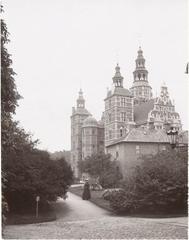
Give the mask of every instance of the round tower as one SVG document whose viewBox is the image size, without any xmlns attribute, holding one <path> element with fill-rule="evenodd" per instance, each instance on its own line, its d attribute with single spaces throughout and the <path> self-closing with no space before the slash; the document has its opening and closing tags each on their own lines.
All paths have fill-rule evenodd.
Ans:
<svg viewBox="0 0 189 240">
<path fill-rule="evenodd" d="M 88 156 L 90 156 L 97 153 L 98 151 L 98 123 L 96 119 L 94 117 L 90 116 L 84 120 L 82 128 L 82 160 L 83 160 Z"/>
</svg>

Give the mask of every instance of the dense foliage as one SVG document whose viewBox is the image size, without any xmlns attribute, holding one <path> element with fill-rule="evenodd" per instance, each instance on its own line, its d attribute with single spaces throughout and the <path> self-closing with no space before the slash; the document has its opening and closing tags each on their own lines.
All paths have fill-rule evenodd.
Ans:
<svg viewBox="0 0 189 240">
<path fill-rule="evenodd" d="M 86 158 L 85 160 L 80 162 L 79 164 L 79 168 L 82 173 L 88 173 L 91 177 L 98 178 L 99 180 L 99 182 L 104 188 L 115 187 L 119 184 L 119 182 L 122 177 L 122 175 L 119 169 L 118 163 L 114 160 L 113 162 L 111 159 L 111 155 L 107 154 L 96 154 Z"/>
<path fill-rule="evenodd" d="M 143 156 L 142 161 L 140 165 L 136 167 L 131 178 L 125 180 L 123 187 L 125 191 L 112 196 L 110 202 L 112 208 L 118 212 L 132 213 L 139 212 L 151 213 L 172 212 L 187 212 L 187 150 L 180 151 L 176 150 L 173 150 L 169 152 L 163 152 L 154 156 Z"/>
<path fill-rule="evenodd" d="M 51 200 L 56 200 L 57 197 L 65 197 L 68 188 L 72 181 L 72 171 L 70 167 L 63 158 L 53 161 L 47 152 L 36 149 L 37 141 L 33 141 L 30 134 L 26 133 L 26 131 L 18 125 L 20 124 L 12 119 L 18 105 L 18 100 L 21 98 L 17 90 L 14 77 L 15 77 L 15 73 L 12 68 L 12 63 L 11 56 L 7 50 L 6 45 L 9 41 L 9 34 L 5 22 L 1 19 L 1 134 L 2 166 L 3 197 L 2 200 L 2 214 L 6 213 L 8 209 L 11 211 L 18 211 L 21 209 L 31 209 L 35 203 L 35 199 L 38 194 L 41 198 L 41 203 Z"/>
<path fill-rule="evenodd" d="M 5 191 L 5 195 L 9 205 L 10 211 L 19 211 L 22 209 L 24 210 L 29 207 L 31 208 L 35 206 L 35 202 L 36 196 L 40 196 L 40 202 L 44 203 L 48 200 L 55 200 L 59 197 L 65 197 L 68 188 L 72 181 L 72 171 L 70 167 L 64 159 L 54 160 L 56 161 L 51 160 L 47 152 L 35 149 L 30 152 L 25 152 L 24 155 L 17 156 L 17 155 L 10 159 L 4 164 L 4 168 L 7 173 L 7 181 Z"/>
<path fill-rule="evenodd" d="M 20 96 L 17 91 L 14 79 L 15 74 L 11 66 L 12 62 L 10 55 L 7 50 L 6 45 L 9 41 L 8 35 L 9 36 L 5 22 L 1 18 L 1 147 L 2 161 L 6 161 L 5 160 L 8 154 L 9 148 L 11 151 L 13 147 L 11 143 L 12 143 L 12 139 L 13 133 L 10 129 L 11 129 L 13 125 L 12 116 L 15 112 L 16 107 L 18 103 L 17 102 L 20 97 Z M 4 226 L 6 219 L 6 215 L 8 211 L 8 205 L 6 199 L 4 195 L 5 183 L 7 182 L 6 175 L 6 174 L 3 168 L 2 171 L 2 222 Z M 1 7 L 1 13 L 3 12 L 2 5 Z"/>
</svg>

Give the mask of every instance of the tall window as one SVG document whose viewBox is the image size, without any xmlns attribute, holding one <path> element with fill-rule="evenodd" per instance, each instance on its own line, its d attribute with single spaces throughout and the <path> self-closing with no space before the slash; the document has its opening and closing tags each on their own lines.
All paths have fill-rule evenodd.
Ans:
<svg viewBox="0 0 189 240">
<path fill-rule="evenodd" d="M 122 97 L 121 100 L 121 106 L 126 106 L 126 98 Z"/>
<path fill-rule="evenodd" d="M 124 122 L 126 121 L 126 112 L 121 112 L 121 121 Z"/>
<path fill-rule="evenodd" d="M 136 145 L 136 154 L 139 155 L 140 153 L 140 146 L 138 145 Z"/>
<path fill-rule="evenodd" d="M 123 127 L 121 127 L 120 130 L 120 137 L 124 136 L 123 135 Z"/>
<path fill-rule="evenodd" d="M 164 145 L 162 145 L 161 150 L 164 151 L 166 150 L 166 146 Z"/>
</svg>

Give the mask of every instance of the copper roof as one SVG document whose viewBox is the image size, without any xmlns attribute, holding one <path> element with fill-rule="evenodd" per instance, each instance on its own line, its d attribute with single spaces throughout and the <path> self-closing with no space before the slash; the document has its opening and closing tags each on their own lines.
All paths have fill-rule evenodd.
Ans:
<svg viewBox="0 0 189 240">
<path fill-rule="evenodd" d="M 147 122 L 149 112 L 154 108 L 154 100 L 156 99 L 150 99 L 150 100 L 146 102 L 136 106 L 134 106 L 134 120 L 136 123 L 137 124 L 141 124 Z"/>
<path fill-rule="evenodd" d="M 179 134 L 178 139 L 180 144 L 188 144 L 188 131 L 186 130 L 187 131 L 183 131 Z"/>
</svg>

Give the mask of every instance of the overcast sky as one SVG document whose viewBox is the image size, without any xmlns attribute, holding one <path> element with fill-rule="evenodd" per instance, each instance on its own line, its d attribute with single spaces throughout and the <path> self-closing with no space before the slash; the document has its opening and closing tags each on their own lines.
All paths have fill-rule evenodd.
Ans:
<svg viewBox="0 0 189 240">
<path fill-rule="evenodd" d="M 108 86 L 110 89 L 115 69 L 116 63 L 119 62 L 124 80 L 124 87 L 130 88 L 133 81 L 133 74 L 138 49 L 141 44 L 146 63 L 146 67 L 149 72 L 149 82 L 152 87 L 154 96 L 160 92 L 160 87 L 164 81 L 168 87 L 171 99 L 175 99 L 175 106 L 181 117 L 184 129 L 188 128 L 187 123 L 188 112 L 187 107 L 188 76 L 184 72 L 188 60 L 187 37 L 187 0 L 5 0 L 4 4 L 4 18 L 7 24 L 10 35 L 9 51 L 12 55 L 14 71 L 17 73 L 16 82 L 19 93 L 24 97 L 19 103 L 17 110 L 16 118 L 26 130 L 34 134 L 34 139 L 40 139 L 40 148 L 52 151 L 70 149 L 70 118 L 72 107 L 76 104 L 79 88 L 83 89 L 87 108 L 98 121 L 104 109 L 104 100 Z"/>
</svg>

